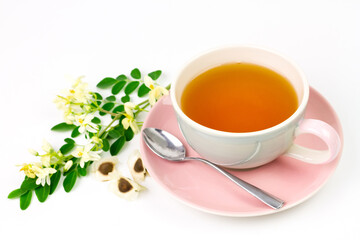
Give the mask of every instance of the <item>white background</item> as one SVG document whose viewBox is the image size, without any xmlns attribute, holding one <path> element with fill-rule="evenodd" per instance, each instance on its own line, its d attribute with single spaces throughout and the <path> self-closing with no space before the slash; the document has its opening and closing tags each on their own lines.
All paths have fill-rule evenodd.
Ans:
<svg viewBox="0 0 360 240">
<path fill-rule="evenodd" d="M 0 239 L 64 239 L 148 239 L 192 239 L 196 237 L 203 239 L 360 239 L 360 233 L 358 216 L 360 212 L 359 134 L 360 28 L 360 1 L 194 1 L 76 1 L 9 1 L 0 0 L 0 57 L 1 135 L 0 139 L 1 155 L 0 190 Z M 45 203 L 39 203 L 34 195 L 30 207 L 25 211 L 20 210 L 18 200 L 7 200 L 8 193 L 19 186 L 23 178 L 15 164 L 34 161 L 33 157 L 27 152 L 28 148 L 40 149 L 44 137 L 56 147 L 61 146 L 64 135 L 50 132 L 50 127 L 62 121 L 62 115 L 52 102 L 56 94 L 71 85 L 65 77 L 85 75 L 92 89 L 104 77 L 113 77 L 137 67 L 146 72 L 161 69 L 164 73 L 162 83 L 170 83 L 178 70 L 193 56 L 211 48 L 226 44 L 256 44 L 277 50 L 297 62 L 308 77 L 310 84 L 328 99 L 338 114 L 343 126 L 345 141 L 343 156 L 334 174 L 320 191 L 310 199 L 298 206 L 277 214 L 259 217 L 243 218 L 232 218 L 212 215 L 186 206 L 177 201 L 150 178 L 143 184 L 149 189 L 142 193 L 136 201 L 128 202 L 108 191 L 107 184 L 98 182 L 92 176 L 80 179 L 71 193 L 65 193 L 61 186 Z M 129 152 L 138 147 L 138 137 L 119 156 L 123 168 Z"/>
</svg>

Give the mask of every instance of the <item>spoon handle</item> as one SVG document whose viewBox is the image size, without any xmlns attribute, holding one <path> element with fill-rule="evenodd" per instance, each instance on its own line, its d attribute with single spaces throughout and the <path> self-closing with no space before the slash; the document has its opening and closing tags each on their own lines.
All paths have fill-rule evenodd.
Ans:
<svg viewBox="0 0 360 240">
<path fill-rule="evenodd" d="M 264 191 L 253 185 L 242 180 L 228 172 L 223 169 L 215 164 L 207 160 L 200 158 L 191 157 L 187 157 L 183 160 L 198 160 L 211 166 L 217 170 L 236 184 L 261 201 L 274 209 L 279 209 L 284 205 L 284 201 Z"/>
</svg>

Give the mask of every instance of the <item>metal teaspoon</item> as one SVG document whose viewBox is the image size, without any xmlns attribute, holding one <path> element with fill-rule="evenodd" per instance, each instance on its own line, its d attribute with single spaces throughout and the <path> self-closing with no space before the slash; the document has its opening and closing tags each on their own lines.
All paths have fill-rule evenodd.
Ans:
<svg viewBox="0 0 360 240">
<path fill-rule="evenodd" d="M 186 157 L 186 151 L 181 141 L 171 134 L 163 130 L 154 128 L 145 128 L 142 133 L 145 142 L 148 147 L 156 154 L 160 157 L 168 160 L 178 162 L 190 160 L 197 160 L 207 164 L 217 170 L 236 184 L 261 201 L 267 205 L 274 209 L 280 209 L 284 205 L 284 201 L 246 182 L 231 174 L 215 164 L 205 159 L 194 157 Z"/>
</svg>

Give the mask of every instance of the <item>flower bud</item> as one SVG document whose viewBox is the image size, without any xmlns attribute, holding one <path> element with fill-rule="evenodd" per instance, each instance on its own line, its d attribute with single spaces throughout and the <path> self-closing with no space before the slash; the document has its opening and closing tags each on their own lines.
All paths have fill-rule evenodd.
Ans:
<svg viewBox="0 0 360 240">
<path fill-rule="evenodd" d="M 40 155 L 39 154 L 36 150 L 30 148 L 29 150 L 28 148 L 28 152 L 33 155 L 36 156 Z"/>
<path fill-rule="evenodd" d="M 72 159 L 71 161 L 70 159 L 69 161 L 67 161 L 64 167 L 64 171 L 66 172 L 67 171 L 72 167 L 73 163 Z"/>
</svg>

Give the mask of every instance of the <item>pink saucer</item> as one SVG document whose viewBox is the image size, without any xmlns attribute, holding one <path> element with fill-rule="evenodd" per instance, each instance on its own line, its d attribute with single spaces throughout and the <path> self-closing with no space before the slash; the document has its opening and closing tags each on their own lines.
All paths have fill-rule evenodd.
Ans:
<svg viewBox="0 0 360 240">
<path fill-rule="evenodd" d="M 228 170 L 233 174 L 244 180 L 249 182 L 286 201 L 285 206 L 279 210 L 273 210 L 237 186 L 212 168 L 200 162 L 193 161 L 180 163 L 171 162 L 160 158 L 149 149 L 141 138 L 140 149 L 144 162 L 151 176 L 173 196 L 183 202 L 198 209 L 215 214 L 229 216 L 255 216 L 275 213 L 292 207 L 306 200 L 316 193 L 325 183 L 334 171 L 341 157 L 341 150 L 338 156 L 333 162 L 323 165 L 311 165 L 291 158 L 281 157 L 266 165 L 250 170 Z M 186 147 L 188 156 L 199 156 L 185 141 L 178 127 L 176 117 L 172 107 L 170 97 L 162 98 L 151 110 L 147 116 L 143 128 L 150 127 L 156 127 L 167 131 L 178 137 Z M 327 101 L 315 90 L 311 88 L 308 106 L 305 117 L 322 120 L 333 126 L 338 132 L 343 144 L 343 138 L 341 124 L 335 112 Z M 295 140 L 298 144 L 324 150 L 325 144 L 317 138 L 309 135 L 304 135 Z"/>
</svg>

